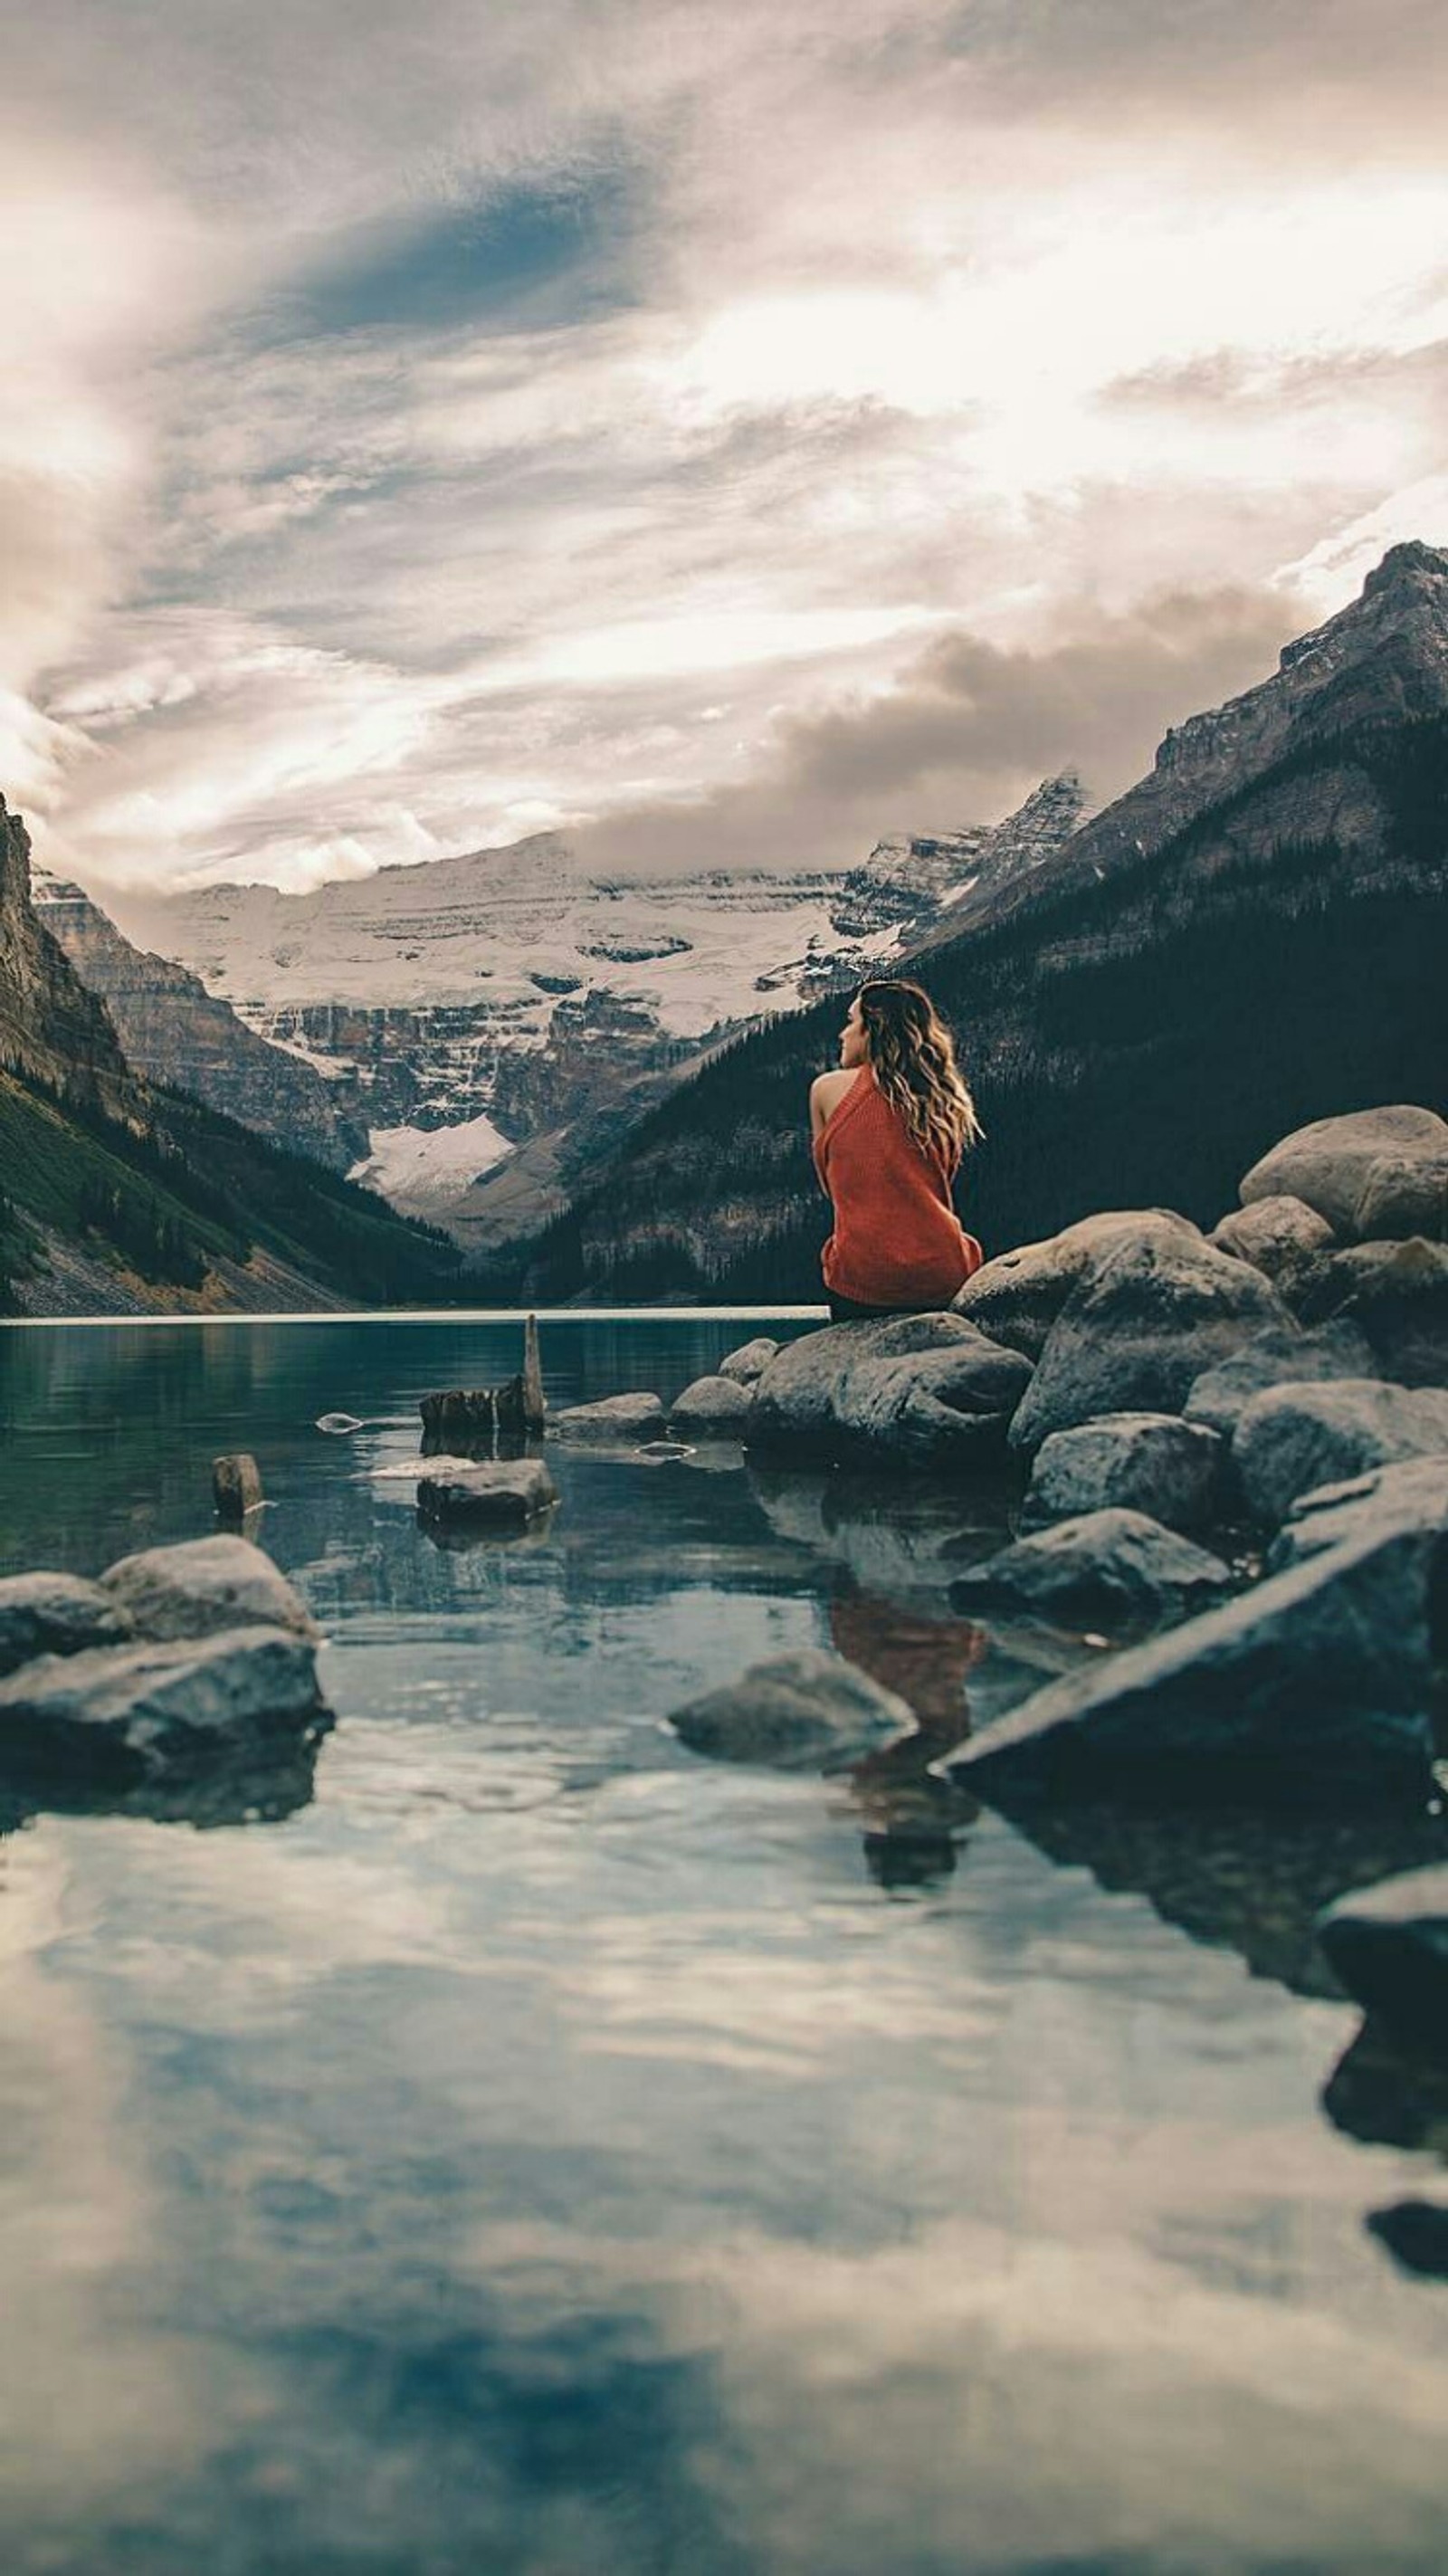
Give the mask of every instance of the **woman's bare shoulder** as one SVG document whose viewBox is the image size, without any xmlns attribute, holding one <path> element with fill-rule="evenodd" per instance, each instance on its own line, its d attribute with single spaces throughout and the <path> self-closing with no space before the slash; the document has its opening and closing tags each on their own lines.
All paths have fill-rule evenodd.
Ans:
<svg viewBox="0 0 1448 2576">
<path fill-rule="evenodd" d="M 811 1082 L 811 1100 L 828 1100 L 839 1097 L 852 1086 L 855 1079 L 855 1070 L 835 1069 L 820 1074 Z"/>
</svg>

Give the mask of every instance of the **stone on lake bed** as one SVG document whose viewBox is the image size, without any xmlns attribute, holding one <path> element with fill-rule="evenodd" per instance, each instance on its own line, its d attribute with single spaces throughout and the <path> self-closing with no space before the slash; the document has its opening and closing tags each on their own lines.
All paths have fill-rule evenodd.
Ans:
<svg viewBox="0 0 1448 2576">
<path fill-rule="evenodd" d="M 670 1431 L 698 1436 L 713 1433 L 737 1437 L 751 1412 L 754 1399 L 752 1387 L 718 1373 L 695 1380 L 680 1393 L 669 1412 Z"/>
<path fill-rule="evenodd" d="M 656 1394 L 631 1392 L 571 1407 L 550 1417 L 549 1432 L 552 1437 L 573 1443 L 637 1442 L 659 1438 L 667 1429 L 664 1404 Z"/>
<path fill-rule="evenodd" d="M 41 1656 L 0 1684 L 0 1759 L 8 1771 L 86 1776 L 120 1782 L 221 1759 L 230 1764 L 250 1732 L 265 1740 L 291 1729 L 319 1730 L 331 1722 L 318 1693 L 313 1646 L 291 1631 L 249 1623 L 208 1634 Z"/>
<path fill-rule="evenodd" d="M 1037 1452 L 1021 1516 L 1022 1529 L 1039 1529 L 1051 1522 L 1117 1507 L 1138 1512 L 1178 1530 L 1200 1527 L 1212 1517 L 1225 1451 L 1216 1431 L 1173 1415 L 1123 1411 L 1051 1433 Z"/>
<path fill-rule="evenodd" d="M 671 1713 L 669 1722 L 688 1749 L 714 1759 L 774 1767 L 842 1766 L 861 1759 L 885 1743 L 917 1731 L 909 1705 L 840 1657 L 821 1650 L 801 1650 L 756 1664 L 727 1686 L 704 1695 Z"/>
<path fill-rule="evenodd" d="M 442 1474 L 432 1467 L 418 1481 L 417 1508 L 426 1518 L 465 1519 L 474 1524 L 488 1524 L 511 1529 L 520 1528 L 552 1506 L 558 1499 L 553 1480 L 541 1459 L 523 1459 L 512 1461 L 450 1462 Z"/>
<path fill-rule="evenodd" d="M 1137 1509 L 1105 1508 L 1068 1519 L 1020 1540 L 958 1578 L 951 1586 L 952 1605 L 970 1611 L 996 1603 L 1019 1604 L 1073 1624 L 1099 1620 L 1178 1617 L 1219 1598 L 1232 1585 L 1231 1571 L 1221 1559 Z"/>
<path fill-rule="evenodd" d="M 288 1630 L 314 1641 L 319 1632 L 302 1599 L 263 1550 L 238 1534 L 219 1535 L 141 1551 L 118 1561 L 99 1578 L 106 1591 L 130 1613 L 140 1633 L 159 1640 L 197 1637 L 252 1622 Z"/>
<path fill-rule="evenodd" d="M 0 1580 L 0 1677 L 40 1654 L 69 1655 L 99 1646 L 127 1641 L 134 1634 L 135 1623 L 128 1609 L 99 1584 L 65 1572 L 37 1571 Z"/>
<path fill-rule="evenodd" d="M 1376 2020 L 1432 2044 L 1448 2058 L 1448 1864 L 1407 1872 L 1344 1897 L 1321 1917 L 1318 1934 L 1333 1970 L 1350 1993 Z"/>
<path fill-rule="evenodd" d="M 961 1776 L 993 1803 L 1009 1804 L 1014 1785 L 1033 1795 L 1109 1779 L 1118 1794 L 1189 1796 L 1203 1804 L 1250 1788 L 1310 1800 L 1351 1803 L 1377 1796 L 1423 1800 L 1434 1749 L 1429 1711 L 1448 1557 L 1448 1476 L 1438 1486 L 1402 1493 L 1344 1537 L 1164 1635 L 1045 1688 L 978 1736 L 960 1757 Z"/>
<path fill-rule="evenodd" d="M 782 1347 L 776 1339 L 766 1336 L 757 1336 L 726 1355 L 718 1364 L 717 1375 L 752 1388 Z"/>
<path fill-rule="evenodd" d="M 1436 1390 L 1411 1390 L 1369 1379 L 1276 1386 L 1251 1399 L 1238 1419 L 1231 1447 L 1232 1467 L 1248 1508 L 1258 1521 L 1275 1529 L 1298 1499 L 1322 1486 L 1344 1482 L 1379 1468 L 1418 1457 L 1448 1455 L 1448 1393 Z"/>
</svg>

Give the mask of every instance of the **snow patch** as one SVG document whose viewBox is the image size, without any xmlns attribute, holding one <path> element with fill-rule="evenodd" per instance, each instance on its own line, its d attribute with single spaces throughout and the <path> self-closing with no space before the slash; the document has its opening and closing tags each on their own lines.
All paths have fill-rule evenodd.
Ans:
<svg viewBox="0 0 1448 2576">
<path fill-rule="evenodd" d="M 369 1155 L 354 1165 L 346 1177 L 369 1187 L 398 1206 L 424 1202 L 434 1207 L 464 1195 L 479 1174 L 496 1166 L 515 1149 L 488 1116 L 481 1114 L 469 1120 L 431 1130 L 402 1126 L 369 1131 Z"/>
</svg>

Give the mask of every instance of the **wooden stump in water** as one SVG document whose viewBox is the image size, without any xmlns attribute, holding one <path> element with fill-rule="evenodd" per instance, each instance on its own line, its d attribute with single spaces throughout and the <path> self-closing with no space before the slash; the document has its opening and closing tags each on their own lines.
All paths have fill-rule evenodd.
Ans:
<svg viewBox="0 0 1448 2576">
<path fill-rule="evenodd" d="M 250 1453 L 238 1453 L 213 1459 L 212 1476 L 214 1505 L 218 1518 L 233 1525 L 241 1523 L 248 1511 L 261 1503 L 264 1494 L 256 1459 Z"/>
</svg>

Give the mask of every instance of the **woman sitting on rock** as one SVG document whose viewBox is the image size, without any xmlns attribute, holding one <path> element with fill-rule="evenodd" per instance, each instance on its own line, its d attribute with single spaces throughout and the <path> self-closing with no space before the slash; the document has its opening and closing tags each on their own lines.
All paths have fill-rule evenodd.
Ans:
<svg viewBox="0 0 1448 2576">
<path fill-rule="evenodd" d="M 852 1002 L 840 1036 L 840 1069 L 819 1076 L 811 1087 L 810 1112 L 815 1168 L 834 1209 L 835 1225 L 821 1260 L 833 1322 L 943 1309 L 984 1260 L 980 1244 L 960 1226 L 952 1201 L 952 1183 L 964 1150 L 982 1134 L 970 1094 L 957 1068 L 951 1037 L 923 990 L 911 982 L 884 980 L 865 983 Z"/>
</svg>

